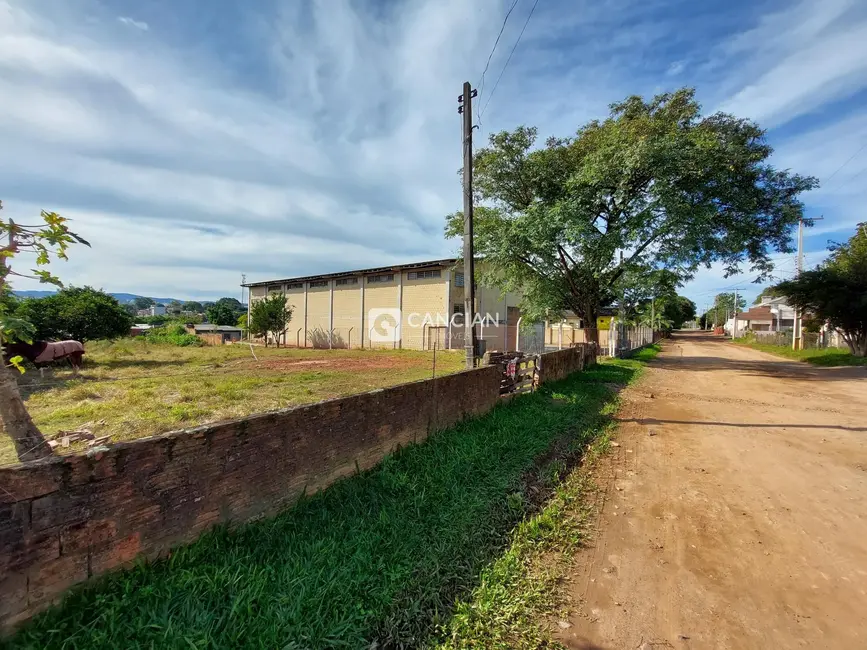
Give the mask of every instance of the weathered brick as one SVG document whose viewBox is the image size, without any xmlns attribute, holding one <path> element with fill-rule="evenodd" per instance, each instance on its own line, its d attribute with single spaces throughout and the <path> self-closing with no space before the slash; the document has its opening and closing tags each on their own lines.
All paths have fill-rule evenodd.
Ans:
<svg viewBox="0 0 867 650">
<path fill-rule="evenodd" d="M 101 574 L 107 570 L 123 566 L 131 562 L 142 552 L 146 552 L 147 549 L 143 549 L 141 543 L 141 533 L 137 532 L 124 538 L 116 540 L 101 550 L 91 553 L 90 560 L 90 568 L 93 575 Z"/>
<path fill-rule="evenodd" d="M 5 619 L 18 614 L 27 609 L 27 585 L 28 583 L 26 574 L 22 572 L 4 572 L 3 576 L 0 580 L 0 593 L 3 597 L 0 600 L 0 619 Z"/>
<path fill-rule="evenodd" d="M 0 568 L 3 572 L 23 569 L 59 557 L 60 553 L 60 546 L 58 533 L 54 531 L 41 532 L 25 532 L 13 543 L 4 545 L 4 551 L 0 558 Z"/>
<path fill-rule="evenodd" d="M 63 525 L 73 524 L 87 519 L 91 513 L 90 500 L 91 494 L 80 491 L 64 490 L 66 491 L 53 493 L 34 499 L 31 503 L 31 528 L 36 531 Z"/>
<path fill-rule="evenodd" d="M 13 493 L 0 515 L 8 515 L 0 525 L 0 557 L 14 559 L 17 568 L 0 586 L 0 599 L 6 608 L 0 616 L 0 626 L 32 614 L 77 581 L 132 562 L 139 554 L 151 558 L 195 537 L 218 522 L 240 522 L 277 512 L 295 502 L 305 489 L 309 494 L 359 470 L 372 467 L 397 447 L 424 440 L 430 432 L 453 425 L 464 418 L 486 412 L 498 401 L 499 369 L 487 367 L 426 381 L 421 381 L 343 398 L 115 445 L 97 457 L 75 456 L 23 465 L 13 471 L 0 469 L 0 484 Z M 22 603 L 21 582 L 23 574 L 30 577 L 30 596 Z"/>
<path fill-rule="evenodd" d="M 117 525 L 115 521 L 108 519 L 104 520 L 91 520 L 70 526 L 60 532 L 60 548 L 62 554 L 67 555 L 85 552 L 94 547 L 100 548 L 108 544 L 117 534 Z"/>
<path fill-rule="evenodd" d="M 73 585 L 87 579 L 88 575 L 87 554 L 75 554 L 61 557 L 35 565 L 29 572 L 28 604 L 31 608 L 36 605 L 49 603 Z"/>
<path fill-rule="evenodd" d="M 582 343 L 571 347 L 541 355 L 539 366 L 540 383 L 556 381 L 595 363 L 596 358 L 593 344 Z"/>
<path fill-rule="evenodd" d="M 61 458 L 11 466 L 0 469 L 0 503 L 12 503 L 34 498 L 56 491 L 62 486 L 63 475 Z"/>
</svg>

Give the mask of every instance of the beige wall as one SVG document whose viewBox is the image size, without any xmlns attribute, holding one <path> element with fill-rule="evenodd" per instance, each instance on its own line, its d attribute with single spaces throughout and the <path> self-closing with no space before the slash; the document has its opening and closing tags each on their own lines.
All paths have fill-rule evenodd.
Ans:
<svg viewBox="0 0 867 650">
<path fill-rule="evenodd" d="M 394 280 L 384 283 L 368 283 L 368 276 L 358 276 L 359 284 L 337 285 L 333 279 L 325 287 L 307 287 L 307 303 L 305 312 L 304 288 L 286 289 L 287 304 L 293 306 L 293 317 L 286 334 L 286 344 L 296 345 L 296 332 L 301 328 L 300 345 L 305 345 L 312 346 L 310 332 L 317 328 L 326 333 L 333 328 L 335 341 L 343 345 L 414 349 L 430 349 L 436 340 L 437 348 L 461 348 L 463 344 L 463 327 L 442 326 L 451 320 L 456 305 L 463 306 L 464 288 L 456 286 L 456 273 L 462 270 L 458 268 L 440 268 L 440 277 L 409 279 L 410 275 L 437 268 L 405 270 L 393 273 Z M 497 289 L 481 287 L 476 291 L 476 312 L 498 315 L 501 321 L 509 321 L 477 328 L 477 334 L 485 340 L 489 350 L 501 350 L 514 348 L 515 323 L 519 314 L 517 307 L 519 295 L 511 293 L 503 297 Z M 400 342 L 370 342 L 370 309 L 399 309 L 402 314 Z M 251 303 L 265 294 L 265 287 L 251 287 Z"/>
<path fill-rule="evenodd" d="M 307 341 L 307 345 L 311 347 L 311 332 L 317 329 L 327 333 L 330 328 L 330 314 L 331 294 L 329 286 L 319 287 L 311 287 L 308 282 L 307 295 L 307 317 L 306 321 Z"/>
<path fill-rule="evenodd" d="M 515 344 L 517 319 L 520 315 L 519 303 L 520 295 L 511 291 L 504 295 L 499 289 L 478 285 L 475 294 L 475 311 L 483 316 L 489 314 L 494 318 L 499 318 L 500 322 L 495 325 L 476 326 L 476 336 L 486 341 L 486 350 L 514 350 Z M 463 306 L 464 296 L 464 287 L 456 287 L 455 278 L 456 274 L 462 272 L 463 266 L 459 264 L 451 274 L 450 307 L 453 312 L 455 304 Z M 463 347 L 463 327 L 452 328 L 451 345 L 452 349 Z"/>
<path fill-rule="evenodd" d="M 444 269 L 440 269 L 440 277 L 413 279 L 409 279 L 410 272 L 403 272 L 402 324 L 402 347 L 409 349 L 425 349 L 433 347 L 434 337 L 441 332 L 435 328 L 441 321 L 446 323 L 447 315 L 446 297 L 448 272 Z M 439 338 L 437 347 L 443 347 L 443 338 Z"/>
<path fill-rule="evenodd" d="M 341 347 L 359 347 L 361 331 L 361 282 L 364 278 L 359 278 L 358 284 L 335 285 L 333 301 L 333 316 L 334 342 Z"/>
<path fill-rule="evenodd" d="M 304 342 L 305 302 L 304 296 L 305 292 L 303 285 L 301 288 L 286 289 L 285 293 L 287 306 L 292 308 L 292 317 L 287 326 L 286 333 L 286 344 L 292 346 L 298 345 L 303 346 Z"/>
<path fill-rule="evenodd" d="M 364 314 L 364 333 L 365 347 L 395 348 L 399 347 L 396 343 L 370 342 L 370 329 L 374 323 L 369 322 L 368 315 L 371 309 L 379 308 L 396 309 L 399 304 L 399 293 L 398 288 L 399 274 L 395 273 L 393 282 L 369 284 L 366 277 L 364 289 L 365 293 Z"/>
</svg>

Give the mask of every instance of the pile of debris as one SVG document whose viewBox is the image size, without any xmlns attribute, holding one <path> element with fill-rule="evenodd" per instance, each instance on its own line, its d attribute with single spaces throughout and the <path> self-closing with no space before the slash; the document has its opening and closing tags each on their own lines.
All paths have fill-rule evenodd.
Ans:
<svg viewBox="0 0 867 650">
<path fill-rule="evenodd" d="M 503 373 L 500 385 L 500 396 L 519 392 L 532 392 L 537 382 L 537 355 L 528 355 L 520 351 L 508 352 L 491 351 L 484 355 L 484 365 L 498 365 Z"/>
<path fill-rule="evenodd" d="M 93 447 L 107 443 L 112 438 L 110 434 L 98 436 L 93 432 L 93 430 L 106 424 L 104 419 L 96 422 L 88 422 L 80 426 L 74 430 L 61 430 L 52 435 L 52 437 L 46 443 L 53 449 L 59 447 L 64 448 L 68 448 L 74 443 L 85 442 L 87 447 Z"/>
</svg>

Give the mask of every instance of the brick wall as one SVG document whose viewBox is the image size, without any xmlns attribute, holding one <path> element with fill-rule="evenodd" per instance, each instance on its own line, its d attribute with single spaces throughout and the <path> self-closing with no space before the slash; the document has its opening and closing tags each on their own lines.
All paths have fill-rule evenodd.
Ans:
<svg viewBox="0 0 867 650">
<path fill-rule="evenodd" d="M 8 626 L 37 612 L 72 585 L 129 562 L 141 554 L 151 559 L 180 543 L 191 541 L 216 522 L 241 522 L 277 512 L 295 502 L 303 492 L 312 493 L 349 474 L 372 467 L 397 446 L 422 440 L 431 432 L 492 409 L 498 398 L 500 375 L 498 367 L 485 367 L 432 380 L 416 382 L 358 395 L 124 443 L 86 455 L 63 456 L 0 469 L 0 626 Z M 550 377 L 575 365 L 570 356 L 551 364 Z"/>
<path fill-rule="evenodd" d="M 569 348 L 541 354 L 539 375 L 541 383 L 556 381 L 595 363 L 596 359 L 595 348 L 592 344 L 582 343 Z"/>
</svg>

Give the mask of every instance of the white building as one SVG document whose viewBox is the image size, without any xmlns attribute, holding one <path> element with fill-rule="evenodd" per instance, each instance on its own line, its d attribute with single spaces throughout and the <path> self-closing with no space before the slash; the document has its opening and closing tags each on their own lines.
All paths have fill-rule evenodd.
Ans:
<svg viewBox="0 0 867 650">
<path fill-rule="evenodd" d="M 144 309 L 138 310 L 137 315 L 142 317 L 153 316 L 158 316 L 165 315 L 167 312 L 165 305 L 160 304 L 156 304 Z"/>
</svg>

